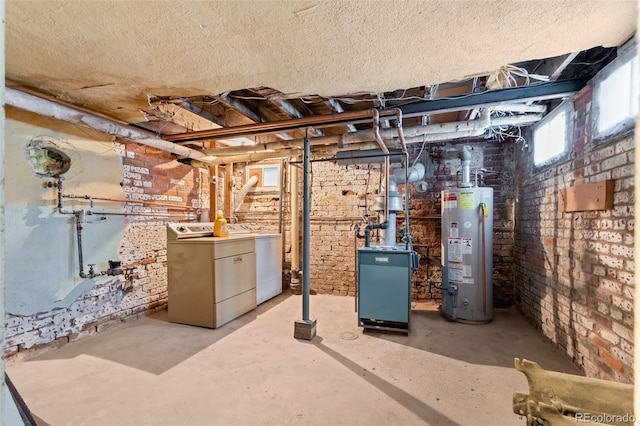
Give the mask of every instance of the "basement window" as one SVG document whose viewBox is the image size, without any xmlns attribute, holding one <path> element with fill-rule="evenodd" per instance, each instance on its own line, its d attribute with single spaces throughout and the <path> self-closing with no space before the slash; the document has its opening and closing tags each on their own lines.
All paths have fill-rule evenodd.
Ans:
<svg viewBox="0 0 640 426">
<path fill-rule="evenodd" d="M 618 50 L 618 58 L 606 67 L 595 77 L 594 102 L 594 137 L 596 141 L 625 133 L 632 130 L 635 126 L 635 121 L 638 114 L 639 91 L 638 74 L 639 65 L 634 42 L 630 42 Z"/>
<path fill-rule="evenodd" d="M 279 189 L 280 183 L 280 164 L 263 164 L 259 165 L 247 166 L 247 180 L 254 176 L 257 178 L 256 184 L 249 189 L 249 191 L 274 191 Z"/>
<path fill-rule="evenodd" d="M 568 127 L 569 118 L 572 112 L 572 104 L 566 102 L 551 113 L 543 120 L 537 124 L 533 132 L 534 166 L 540 166 L 545 165 L 560 157 L 567 152 L 568 146 Z"/>
</svg>

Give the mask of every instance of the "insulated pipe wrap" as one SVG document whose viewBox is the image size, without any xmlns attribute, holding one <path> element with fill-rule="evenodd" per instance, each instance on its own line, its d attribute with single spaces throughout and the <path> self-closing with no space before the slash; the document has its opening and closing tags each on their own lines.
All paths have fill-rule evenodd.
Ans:
<svg viewBox="0 0 640 426">
<path fill-rule="evenodd" d="M 236 195 L 234 202 L 234 206 L 233 211 L 235 213 L 242 203 L 247 194 L 253 186 L 257 184 L 259 178 L 254 174 L 243 186 Z"/>
</svg>

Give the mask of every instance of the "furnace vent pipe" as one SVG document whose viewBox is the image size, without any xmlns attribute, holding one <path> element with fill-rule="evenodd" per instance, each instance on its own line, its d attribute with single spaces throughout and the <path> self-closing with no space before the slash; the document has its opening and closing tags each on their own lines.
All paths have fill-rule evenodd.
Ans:
<svg viewBox="0 0 640 426">
<path fill-rule="evenodd" d="M 416 163 L 415 165 L 407 170 L 406 175 L 404 169 L 398 169 L 394 170 L 394 174 L 393 178 L 394 184 L 392 184 L 392 190 L 395 185 L 406 183 L 413 183 L 418 181 L 424 178 L 425 172 L 425 168 L 424 164 L 420 163 Z"/>
<path fill-rule="evenodd" d="M 470 172 L 471 154 L 466 146 L 457 154 L 461 160 L 462 164 L 462 180 L 458 186 L 460 187 L 467 188 L 473 186 L 470 177 Z"/>
<path fill-rule="evenodd" d="M 381 245 L 394 245 L 396 240 L 396 212 L 401 210 L 399 205 L 400 197 L 397 187 L 398 184 L 411 183 L 421 180 L 425 174 L 425 166 L 421 163 L 416 163 L 413 167 L 407 168 L 395 169 L 392 176 L 389 179 L 389 188 L 388 186 L 389 197 L 385 198 L 383 202 L 387 205 L 391 205 L 387 226 L 382 229 Z M 407 245 L 410 243 L 409 238 L 410 229 L 408 227 L 409 214 L 408 216 L 409 206 L 408 184 L 405 188 L 405 200 L 404 205 L 406 225 L 405 233 Z M 394 203 L 391 199 L 399 201 Z M 376 204 L 380 206 L 379 200 Z"/>
</svg>

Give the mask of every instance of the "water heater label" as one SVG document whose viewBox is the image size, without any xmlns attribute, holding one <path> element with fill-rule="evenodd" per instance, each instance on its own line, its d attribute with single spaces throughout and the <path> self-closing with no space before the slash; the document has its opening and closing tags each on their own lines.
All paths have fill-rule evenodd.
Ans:
<svg viewBox="0 0 640 426">
<path fill-rule="evenodd" d="M 461 192 L 460 195 L 460 209 L 463 210 L 471 210 L 475 209 L 476 205 L 475 200 L 475 196 L 474 192 Z"/>
<path fill-rule="evenodd" d="M 443 208 L 448 209 L 452 209 L 457 208 L 457 195 L 454 193 L 444 194 L 442 201 L 442 204 Z"/>
<path fill-rule="evenodd" d="M 462 241 L 462 254 L 472 254 L 472 238 L 463 238 Z"/>
<path fill-rule="evenodd" d="M 448 238 L 448 262 L 462 262 L 462 238 Z"/>
<path fill-rule="evenodd" d="M 448 269 L 448 280 L 449 282 L 458 283 L 463 283 L 463 271 L 460 266 L 461 265 L 455 265 L 457 266 L 450 265 Z"/>
<path fill-rule="evenodd" d="M 450 237 L 452 238 L 456 238 L 459 236 L 458 227 L 458 223 L 456 222 L 451 222 L 450 225 Z"/>
<path fill-rule="evenodd" d="M 389 261 L 389 257 L 375 257 L 375 262 L 382 263 L 388 263 Z"/>
<path fill-rule="evenodd" d="M 465 278 L 472 277 L 472 265 L 463 265 L 463 277 Z"/>
</svg>

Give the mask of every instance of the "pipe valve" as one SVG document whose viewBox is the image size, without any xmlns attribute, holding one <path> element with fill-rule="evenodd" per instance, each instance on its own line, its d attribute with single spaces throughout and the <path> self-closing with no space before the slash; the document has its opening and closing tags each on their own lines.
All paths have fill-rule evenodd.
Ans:
<svg viewBox="0 0 640 426">
<path fill-rule="evenodd" d="M 447 291 L 448 295 L 453 296 L 455 296 L 457 293 L 458 289 L 457 285 L 453 284 L 449 284 L 448 288 L 447 286 Z"/>
</svg>

